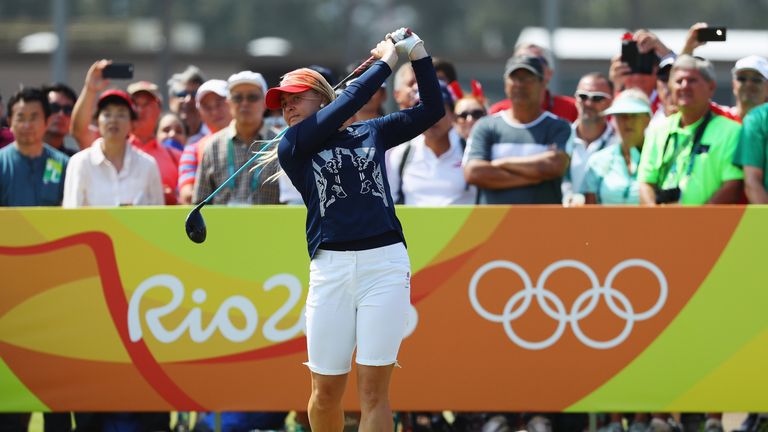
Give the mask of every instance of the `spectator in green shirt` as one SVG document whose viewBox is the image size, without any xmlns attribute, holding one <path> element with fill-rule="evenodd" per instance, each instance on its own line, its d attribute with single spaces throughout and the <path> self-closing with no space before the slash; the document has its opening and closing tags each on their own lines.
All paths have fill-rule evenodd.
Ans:
<svg viewBox="0 0 768 432">
<path fill-rule="evenodd" d="M 647 134 L 638 170 L 638 180 L 640 184 L 640 203 L 646 205 L 677 203 L 688 205 L 737 203 L 741 197 L 743 185 L 743 171 L 732 163 L 741 127 L 738 123 L 710 110 L 710 101 L 715 89 L 714 69 L 710 61 L 681 54 L 672 66 L 669 85 L 680 111 L 670 116 Z"/>
<path fill-rule="evenodd" d="M 768 178 L 764 175 L 768 167 L 768 160 L 766 153 L 768 146 L 768 102 L 751 110 L 744 120 L 739 142 L 734 159 L 734 164 L 742 167 L 744 171 L 745 192 L 749 202 L 753 204 L 768 204 Z"/>
</svg>

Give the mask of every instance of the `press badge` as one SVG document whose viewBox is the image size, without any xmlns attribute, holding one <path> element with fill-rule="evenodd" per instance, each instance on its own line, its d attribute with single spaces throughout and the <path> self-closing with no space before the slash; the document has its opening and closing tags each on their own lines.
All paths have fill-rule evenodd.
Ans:
<svg viewBox="0 0 768 432">
<path fill-rule="evenodd" d="M 54 183 L 60 183 L 63 169 L 62 163 L 54 159 L 51 158 L 47 159 L 44 173 L 43 178 L 43 184 Z"/>
</svg>

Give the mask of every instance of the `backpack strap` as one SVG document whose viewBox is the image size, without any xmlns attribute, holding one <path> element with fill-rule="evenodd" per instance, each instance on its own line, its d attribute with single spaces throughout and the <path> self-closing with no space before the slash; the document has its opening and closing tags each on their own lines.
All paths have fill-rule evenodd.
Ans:
<svg viewBox="0 0 768 432">
<path fill-rule="evenodd" d="M 398 195 L 395 204 L 404 204 L 403 181 L 403 175 L 405 168 L 406 164 L 410 161 L 411 153 L 412 146 L 410 141 L 406 142 L 408 143 L 403 144 L 405 147 L 403 155 L 398 169 L 399 177 L 399 182 Z"/>
</svg>

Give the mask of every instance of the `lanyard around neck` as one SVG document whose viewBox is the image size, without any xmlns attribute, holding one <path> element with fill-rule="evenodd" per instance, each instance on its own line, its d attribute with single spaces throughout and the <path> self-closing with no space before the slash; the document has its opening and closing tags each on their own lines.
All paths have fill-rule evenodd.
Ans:
<svg viewBox="0 0 768 432">
<path fill-rule="evenodd" d="M 230 138 L 227 143 L 227 161 L 229 177 L 233 177 L 236 170 L 234 157 L 235 155 L 234 138 Z M 261 170 L 261 166 L 256 166 L 253 170 L 250 180 L 250 192 L 255 192 L 258 188 L 258 181 Z M 228 186 L 234 194 L 236 182 L 235 178 L 233 178 L 228 182 Z"/>
<path fill-rule="evenodd" d="M 681 152 L 683 152 L 684 146 L 678 146 L 678 132 L 674 131 L 669 133 L 666 138 L 662 154 L 662 164 L 660 173 L 658 185 L 661 187 L 666 179 Z M 704 132 L 712 116 L 711 110 L 706 113 L 703 120 L 697 127 L 695 131 L 685 175 L 687 177 L 691 175 L 693 168 L 696 156 L 699 152 L 701 145 L 701 141 Z M 663 162 L 664 157 L 667 153 L 669 143 L 674 138 L 674 151 L 673 155 L 667 162 Z M 677 180 L 679 184 L 680 179 Z"/>
<path fill-rule="evenodd" d="M 637 169 L 634 173 L 630 172 L 623 155 L 621 144 L 617 144 L 609 167 L 613 165 L 618 161 L 626 172 L 627 181 L 627 185 L 622 193 L 623 201 L 626 205 L 633 183 L 637 177 Z M 598 204 L 602 204 L 603 201 L 601 197 L 601 188 L 605 176 L 601 176 L 596 190 L 596 197 Z M 632 158 L 631 147 L 630 150 L 630 166 L 632 163 Z"/>
</svg>

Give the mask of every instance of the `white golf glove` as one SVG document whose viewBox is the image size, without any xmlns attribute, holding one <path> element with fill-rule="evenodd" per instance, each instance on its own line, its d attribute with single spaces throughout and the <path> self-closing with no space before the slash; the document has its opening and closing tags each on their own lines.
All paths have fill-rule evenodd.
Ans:
<svg viewBox="0 0 768 432">
<path fill-rule="evenodd" d="M 423 46 L 423 42 L 418 35 L 410 31 L 406 28 L 401 28 L 389 34 L 395 44 L 398 55 L 406 54 L 410 58 L 411 53 L 417 45 L 422 44 Z"/>
</svg>

